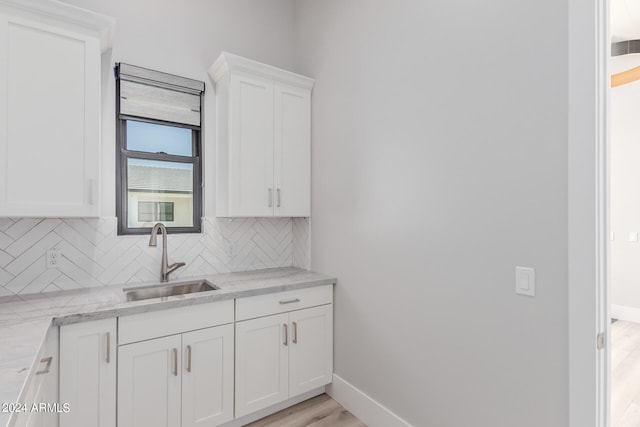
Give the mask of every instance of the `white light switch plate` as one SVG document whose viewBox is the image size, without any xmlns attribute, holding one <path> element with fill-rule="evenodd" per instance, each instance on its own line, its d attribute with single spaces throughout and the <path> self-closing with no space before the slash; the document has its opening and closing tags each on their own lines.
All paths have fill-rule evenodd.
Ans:
<svg viewBox="0 0 640 427">
<path fill-rule="evenodd" d="M 629 232 L 628 241 L 631 242 L 638 242 L 638 232 Z"/>
<path fill-rule="evenodd" d="M 531 296 L 535 296 L 535 269 L 531 268 L 522 267 L 516 266 L 516 294 Z"/>
</svg>

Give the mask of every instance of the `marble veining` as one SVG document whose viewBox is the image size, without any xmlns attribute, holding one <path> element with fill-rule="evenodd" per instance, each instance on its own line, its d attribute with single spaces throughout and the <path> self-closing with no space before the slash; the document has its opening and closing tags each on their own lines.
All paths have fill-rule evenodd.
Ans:
<svg viewBox="0 0 640 427">
<path fill-rule="evenodd" d="M 0 340 L 2 347 L 0 354 L 0 402 L 16 402 L 20 400 L 23 386 L 28 380 L 37 354 L 50 326 L 54 326 L 187 306 L 217 301 L 336 283 L 335 278 L 294 267 L 268 269 L 197 277 L 199 279 L 204 278 L 220 288 L 212 291 L 132 302 L 127 302 L 123 290 L 133 285 L 114 285 L 88 289 L 84 289 L 18 296 L 0 297 Z M 5 415 L 0 414 L 0 425 L 6 425 Z M 142 284 L 136 284 L 135 287 L 154 284 L 158 282 L 149 282 Z"/>
</svg>

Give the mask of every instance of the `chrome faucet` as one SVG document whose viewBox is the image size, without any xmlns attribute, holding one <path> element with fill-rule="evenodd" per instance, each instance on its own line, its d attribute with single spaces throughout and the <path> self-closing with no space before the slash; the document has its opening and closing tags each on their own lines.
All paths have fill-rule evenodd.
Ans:
<svg viewBox="0 0 640 427">
<path fill-rule="evenodd" d="M 174 271 L 180 267 L 185 266 L 185 262 L 178 262 L 168 266 L 167 245 L 167 231 L 165 226 L 161 223 L 156 223 L 152 229 L 149 244 L 150 247 L 157 247 L 157 235 L 159 230 L 163 235 L 162 255 L 161 264 L 161 282 L 167 282 L 170 273 Z"/>
</svg>

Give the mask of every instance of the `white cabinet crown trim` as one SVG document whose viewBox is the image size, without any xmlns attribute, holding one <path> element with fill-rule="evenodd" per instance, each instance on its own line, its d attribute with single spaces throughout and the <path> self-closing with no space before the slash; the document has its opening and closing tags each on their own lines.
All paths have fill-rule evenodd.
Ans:
<svg viewBox="0 0 640 427">
<path fill-rule="evenodd" d="M 97 37 L 100 41 L 100 49 L 103 52 L 111 48 L 113 43 L 113 34 L 116 22 L 114 18 L 107 16 L 72 5 L 53 0 L 0 0 L 0 13 L 6 13 L 15 16 L 43 21 L 47 23 L 54 21 L 58 24 L 65 23 L 70 30 L 76 31 L 89 36 Z"/>
<path fill-rule="evenodd" d="M 226 52 L 222 52 L 221 54 L 208 71 L 213 80 L 217 83 L 227 75 L 231 70 L 238 71 L 247 71 L 251 73 L 258 74 L 277 81 L 282 81 L 302 88 L 312 90 L 315 80 L 311 78 L 285 70 L 236 55 Z"/>
</svg>

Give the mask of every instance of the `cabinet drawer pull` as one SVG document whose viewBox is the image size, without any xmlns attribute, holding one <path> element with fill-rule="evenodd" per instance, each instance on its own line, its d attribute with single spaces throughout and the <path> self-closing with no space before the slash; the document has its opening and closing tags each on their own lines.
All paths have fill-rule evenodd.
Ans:
<svg viewBox="0 0 640 427">
<path fill-rule="evenodd" d="M 282 305 L 294 303 L 296 303 L 302 301 L 298 298 L 294 298 L 296 299 L 287 300 L 278 302 Z"/>
<path fill-rule="evenodd" d="M 293 335 L 292 339 L 292 343 L 297 344 L 297 324 L 296 322 L 292 322 L 293 331 L 292 334 Z"/>
<path fill-rule="evenodd" d="M 270 209 L 273 205 L 273 197 L 272 190 L 270 187 L 268 190 L 268 206 Z"/>
<path fill-rule="evenodd" d="M 281 205 L 281 199 L 280 190 L 279 187 L 276 191 L 277 197 L 277 205 L 275 205 L 279 208 Z"/>
<path fill-rule="evenodd" d="M 110 362 L 110 332 L 107 332 L 106 335 L 106 363 L 109 364 Z"/>
<path fill-rule="evenodd" d="M 48 357 L 40 359 L 40 363 L 46 363 L 46 367 L 42 370 L 36 371 L 35 375 L 41 375 L 49 373 L 51 364 L 53 359 L 53 355 Z"/>
<path fill-rule="evenodd" d="M 186 350 L 187 348 L 187 366 L 186 370 L 190 373 L 192 368 L 191 363 L 192 354 L 192 350 L 191 345 L 187 345 Z"/>
<path fill-rule="evenodd" d="M 288 346 L 288 331 L 287 324 L 283 324 L 283 329 L 284 339 L 284 343 L 283 341 L 284 346 Z"/>
<path fill-rule="evenodd" d="M 173 375 L 176 376 L 178 375 L 178 362 L 177 364 L 178 353 L 177 348 L 173 348 L 174 364 L 173 371 Z"/>
</svg>

